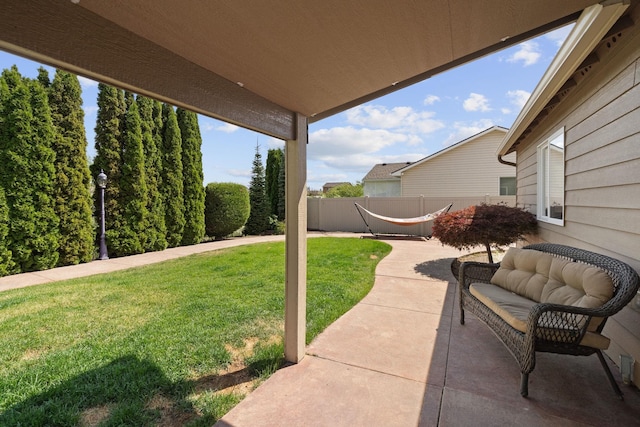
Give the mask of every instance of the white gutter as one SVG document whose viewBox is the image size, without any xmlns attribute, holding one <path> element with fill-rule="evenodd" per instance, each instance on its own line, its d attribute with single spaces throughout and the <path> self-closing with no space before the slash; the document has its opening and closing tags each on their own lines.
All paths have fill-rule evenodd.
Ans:
<svg viewBox="0 0 640 427">
<path fill-rule="evenodd" d="M 614 1 L 608 0 L 587 8 L 583 11 L 572 30 L 531 95 L 498 149 L 498 156 L 506 155 L 509 150 L 547 104 L 550 100 L 569 79 L 579 66 L 594 49 L 629 6 L 629 0 L 622 0 Z"/>
</svg>

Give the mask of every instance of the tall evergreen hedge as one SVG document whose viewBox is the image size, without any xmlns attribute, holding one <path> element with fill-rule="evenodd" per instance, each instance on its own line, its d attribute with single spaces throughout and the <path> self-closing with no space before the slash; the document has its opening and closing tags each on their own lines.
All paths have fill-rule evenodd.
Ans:
<svg viewBox="0 0 640 427">
<path fill-rule="evenodd" d="M 124 122 L 122 144 L 123 144 L 121 174 L 119 185 L 120 189 L 120 200 L 122 211 L 121 226 L 115 231 L 117 238 L 112 238 L 110 251 L 116 256 L 136 254 L 144 252 L 144 247 L 146 240 L 145 234 L 147 222 L 147 192 L 142 138 L 141 121 L 137 104 L 133 99 L 133 94 L 127 93 L 125 97 L 127 108 Z"/>
<path fill-rule="evenodd" d="M 286 169 L 285 156 L 284 152 L 280 159 L 280 165 L 278 179 L 278 199 L 277 212 L 278 220 L 283 221 L 285 220 L 286 206 Z"/>
<path fill-rule="evenodd" d="M 11 264 L 11 252 L 8 246 L 8 241 L 6 240 L 9 230 L 9 214 L 4 189 L 0 186 L 0 277 L 7 275 L 9 272 Z"/>
<path fill-rule="evenodd" d="M 120 90 L 108 85 L 100 83 L 98 87 L 98 110 L 95 131 L 95 141 L 96 155 L 91 166 L 91 173 L 94 181 L 102 169 L 107 177 L 108 182 L 105 191 L 105 222 L 107 246 L 111 255 L 117 255 L 111 251 L 112 241 L 118 242 L 118 231 L 122 224 L 122 210 L 120 200 L 120 188 L 119 184 L 121 179 L 122 150 L 121 137 L 124 116 L 126 112 L 125 106 L 124 93 Z M 96 223 L 100 224 L 100 188 L 95 184 L 94 200 L 95 204 Z"/>
<path fill-rule="evenodd" d="M 176 112 L 182 140 L 183 193 L 184 197 L 184 208 L 185 224 L 181 244 L 188 245 L 200 243 L 205 234 L 205 225 L 204 204 L 205 196 L 201 146 L 202 141 L 196 113 L 179 108 Z"/>
<path fill-rule="evenodd" d="M 44 87 L 38 81 L 22 78 L 16 66 L 2 72 L 0 87 L 0 99 L 2 100 L 0 130 L 0 187 L 4 188 L 9 218 L 9 228 L 6 239 L 7 245 L 12 253 L 12 262 L 8 272 L 13 273 L 48 269 L 56 265 L 58 258 L 58 218 L 55 212 L 53 199 L 55 172 L 55 153 L 51 147 L 56 134 L 51 118 L 51 113 Z"/>
<path fill-rule="evenodd" d="M 144 155 L 147 193 L 147 215 L 144 247 L 145 251 L 158 251 L 167 248 L 166 235 L 166 230 L 164 214 L 164 207 L 160 190 L 160 174 L 162 165 L 158 142 L 154 135 L 161 135 L 161 107 L 159 111 L 159 125 L 160 129 L 156 131 L 157 126 L 154 114 L 154 106 L 157 102 L 142 95 L 136 98 L 141 121 L 142 142 Z"/>
<path fill-rule="evenodd" d="M 282 160 L 284 156 L 282 149 L 270 149 L 268 152 L 265 173 L 265 190 L 269 201 L 270 213 L 272 215 L 278 215 L 279 193 L 279 185 L 278 181 L 279 179 L 280 169 L 283 164 Z"/>
<path fill-rule="evenodd" d="M 185 225 L 184 208 L 183 181 L 181 135 L 177 120 L 176 114 L 172 106 L 164 104 L 162 109 L 163 115 L 163 132 L 162 155 L 163 162 L 162 171 L 162 188 L 165 211 L 165 221 L 167 229 L 167 242 L 169 247 L 175 247 L 180 245 Z"/>
<path fill-rule="evenodd" d="M 87 142 L 84 124 L 84 112 L 82 105 L 81 89 L 77 76 L 61 70 L 57 70 L 52 84 L 48 85 L 48 74 L 41 68 L 38 79 L 48 90 L 49 105 L 51 109 L 52 119 L 57 132 L 53 147 L 56 154 L 55 168 L 56 174 L 54 198 L 56 213 L 60 220 L 59 226 L 60 234 L 58 251 L 59 255 L 58 265 L 69 265 L 93 260 L 95 236 L 92 215 L 90 187 L 90 175 L 86 153 Z"/>
</svg>

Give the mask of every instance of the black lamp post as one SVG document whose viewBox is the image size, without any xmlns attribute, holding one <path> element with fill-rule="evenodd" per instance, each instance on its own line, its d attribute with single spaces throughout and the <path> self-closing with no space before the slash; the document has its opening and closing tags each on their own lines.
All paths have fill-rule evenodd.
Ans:
<svg viewBox="0 0 640 427">
<path fill-rule="evenodd" d="M 100 233 L 99 252 L 99 259 L 104 260 L 109 259 L 107 251 L 105 236 L 105 212 L 104 195 L 107 182 L 107 178 L 102 169 L 100 173 L 97 177 L 97 184 L 100 189 L 101 199 Z"/>
</svg>

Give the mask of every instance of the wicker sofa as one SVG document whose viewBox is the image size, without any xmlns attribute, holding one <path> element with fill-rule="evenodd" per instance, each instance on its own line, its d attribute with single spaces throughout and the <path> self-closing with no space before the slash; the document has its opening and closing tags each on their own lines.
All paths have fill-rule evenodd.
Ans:
<svg viewBox="0 0 640 427">
<path fill-rule="evenodd" d="M 534 244 L 521 249 L 511 247 L 499 265 L 465 261 L 460 265 L 452 264 L 453 275 L 458 274 L 461 313 L 460 322 L 464 324 L 465 311 L 470 311 L 487 325 L 507 347 L 518 362 L 521 373 L 521 395 L 526 397 L 528 393 L 528 376 L 535 368 L 535 352 L 549 352 L 573 355 L 597 355 L 616 394 L 622 399 L 622 394 L 601 352 L 609 347 L 609 339 L 601 334 L 608 317 L 621 310 L 635 296 L 639 286 L 638 274 L 628 265 L 612 258 L 584 250 L 555 244 Z"/>
</svg>

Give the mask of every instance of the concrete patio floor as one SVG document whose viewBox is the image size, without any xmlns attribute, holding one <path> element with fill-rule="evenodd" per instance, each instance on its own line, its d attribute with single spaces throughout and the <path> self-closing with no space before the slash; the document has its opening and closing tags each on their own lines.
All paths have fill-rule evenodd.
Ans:
<svg viewBox="0 0 640 427">
<path fill-rule="evenodd" d="M 455 282 L 449 268 L 451 259 L 460 255 L 459 251 L 444 247 L 437 241 L 387 240 L 393 247 L 392 253 L 378 264 L 374 288 L 359 304 L 331 325 L 307 347 L 307 356 L 298 364 L 281 369 L 261 385 L 217 423 L 217 427 L 266 426 L 594 426 L 640 426 L 640 392 L 636 388 L 620 384 L 626 399 L 621 402 L 613 392 L 596 356 L 580 357 L 538 353 L 536 370 L 530 375 L 529 398 L 522 398 L 519 393 L 520 374 L 515 360 L 488 328 L 469 314 L 465 325 L 460 325 Z M 610 363 L 615 376 L 620 381 L 617 367 Z"/>
</svg>

